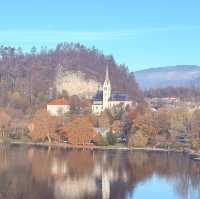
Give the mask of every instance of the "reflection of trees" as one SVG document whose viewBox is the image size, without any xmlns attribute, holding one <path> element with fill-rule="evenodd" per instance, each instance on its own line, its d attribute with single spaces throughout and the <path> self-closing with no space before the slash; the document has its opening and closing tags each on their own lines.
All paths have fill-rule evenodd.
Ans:
<svg viewBox="0 0 200 199">
<path fill-rule="evenodd" d="M 5 145 L 0 145 L 0 172 L 1 172 L 8 167 L 8 163 L 7 156 L 8 156 L 7 151 L 7 146 Z"/>
<path fill-rule="evenodd" d="M 53 199 L 52 195 L 52 188 L 50 188 L 50 183 L 49 186 L 46 182 L 42 181 L 35 181 L 32 175 L 31 164 L 28 163 L 27 155 L 27 151 L 25 147 L 14 147 L 10 148 L 9 146 L 5 148 L 5 147 L 0 146 L 0 151 L 4 149 L 6 151 L 7 155 L 7 165 L 6 169 L 2 170 L 0 170 L 0 199 L 19 199 L 23 198 L 32 199 L 37 199 L 44 198 Z M 0 162 L 2 162 L 3 157 L 0 152 Z M 40 164 L 40 162 L 37 163 Z"/>
<path fill-rule="evenodd" d="M 179 154 L 172 153 L 146 152 L 135 152 L 97 151 L 67 150 L 69 151 L 51 149 L 51 151 L 41 148 L 39 150 L 35 148 L 15 147 L 0 147 L 0 199 L 19 198 L 35 199 L 39 198 L 58 199 L 62 199 L 66 198 L 71 199 L 107 199 L 111 198 L 120 199 L 126 198 L 126 194 L 131 191 L 134 194 L 133 190 L 139 182 L 147 180 L 155 174 L 164 178 L 174 185 L 174 191 L 184 199 L 195 192 L 200 197 L 200 169 L 199 164 Z"/>
</svg>

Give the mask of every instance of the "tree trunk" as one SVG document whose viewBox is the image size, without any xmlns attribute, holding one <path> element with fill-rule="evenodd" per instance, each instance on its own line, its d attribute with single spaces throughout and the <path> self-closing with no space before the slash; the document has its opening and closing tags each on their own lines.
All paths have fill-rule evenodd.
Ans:
<svg viewBox="0 0 200 199">
<path fill-rule="evenodd" d="M 51 138 L 48 134 L 47 138 L 49 143 L 51 143 Z"/>
</svg>

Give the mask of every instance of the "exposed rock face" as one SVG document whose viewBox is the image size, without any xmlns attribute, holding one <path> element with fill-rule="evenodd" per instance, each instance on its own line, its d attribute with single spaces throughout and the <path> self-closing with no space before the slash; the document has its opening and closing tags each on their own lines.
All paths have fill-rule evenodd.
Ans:
<svg viewBox="0 0 200 199">
<path fill-rule="evenodd" d="M 72 95 L 76 95 L 89 98 L 92 98 L 97 91 L 100 84 L 100 83 L 96 81 L 93 79 L 88 79 L 84 73 L 79 71 L 64 71 L 60 69 L 57 74 L 55 83 L 57 91 L 60 93 L 62 93 L 62 91 L 67 91 L 67 92 L 70 96 Z"/>
</svg>

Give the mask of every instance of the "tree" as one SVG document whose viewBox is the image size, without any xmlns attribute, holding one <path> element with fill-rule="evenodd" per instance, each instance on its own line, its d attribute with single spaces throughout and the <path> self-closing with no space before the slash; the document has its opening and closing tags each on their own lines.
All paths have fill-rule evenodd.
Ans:
<svg viewBox="0 0 200 199">
<path fill-rule="evenodd" d="M 109 145 L 113 145 L 116 144 L 117 140 L 116 139 L 116 135 L 115 135 L 111 132 L 110 132 L 106 134 L 106 139 Z"/>
<path fill-rule="evenodd" d="M 112 125 L 112 133 L 116 134 L 121 132 L 123 128 L 122 122 L 119 120 L 115 120 Z"/>
<path fill-rule="evenodd" d="M 158 133 L 157 124 L 157 114 L 153 112 L 149 111 L 148 111 L 143 114 L 139 114 L 137 118 L 135 119 L 133 129 L 132 131 L 136 131 L 135 132 L 139 130 L 141 133 L 142 131 L 144 135 L 153 136 L 154 136 Z"/>
<path fill-rule="evenodd" d="M 170 135 L 172 140 L 176 142 L 177 140 L 181 140 L 183 142 L 187 142 L 188 138 L 187 140 L 189 130 L 190 122 L 192 116 L 191 112 L 188 111 L 187 108 L 185 108 L 181 107 L 183 108 L 178 108 L 174 109 L 172 113 L 171 120 Z"/>
<path fill-rule="evenodd" d="M 169 134 L 169 131 L 171 127 L 171 123 L 172 111 L 170 109 L 164 108 L 160 108 L 162 109 L 159 109 L 157 120 L 157 130 L 159 134 Z"/>
<path fill-rule="evenodd" d="M 125 112 L 124 108 L 122 104 L 120 104 L 115 106 L 110 110 L 110 114 L 111 114 L 113 119 L 116 120 L 120 120 L 121 119 L 124 112 Z"/>
<path fill-rule="evenodd" d="M 37 49 L 34 45 L 31 49 L 31 54 L 34 55 L 36 54 L 37 50 Z"/>
<path fill-rule="evenodd" d="M 8 130 L 10 122 L 11 122 L 11 118 L 4 109 L 0 109 L 0 136 L 4 137 L 8 134 Z"/>
<path fill-rule="evenodd" d="M 80 96 L 74 95 L 70 97 L 69 102 L 70 100 L 71 112 L 74 113 L 79 113 L 81 108 L 81 101 L 79 97 Z"/>
<path fill-rule="evenodd" d="M 71 144 L 79 144 L 83 145 L 90 144 L 92 141 L 97 142 L 98 142 L 98 135 L 95 130 L 94 127 L 93 122 L 89 116 L 83 116 L 81 117 L 76 117 L 71 121 L 70 121 L 66 124 L 65 124 L 64 128 L 61 132 L 61 136 L 67 138 L 68 142 Z"/>
<path fill-rule="evenodd" d="M 33 117 L 31 124 L 29 126 L 30 133 L 29 136 L 34 140 L 39 140 L 44 141 L 47 139 L 50 144 L 55 136 L 56 124 L 56 119 L 49 114 L 46 110 L 38 110 Z"/>
<path fill-rule="evenodd" d="M 117 139 L 116 135 L 111 132 L 107 132 L 105 136 L 101 136 L 100 139 L 100 140 L 99 144 L 105 146 L 109 145 L 113 145 L 116 144 L 117 140 Z"/>
<path fill-rule="evenodd" d="M 191 116 L 192 116 L 190 112 L 186 109 L 188 108 L 178 108 L 174 110 L 173 110 L 171 122 L 171 129 L 172 129 L 179 132 L 185 133 L 188 131 L 189 123 L 190 119 L 191 121 Z"/>
<path fill-rule="evenodd" d="M 200 110 L 196 110 L 192 115 L 191 121 L 190 124 L 190 135 L 192 139 L 194 139 L 199 140 L 200 138 Z"/>
<path fill-rule="evenodd" d="M 100 128 L 105 128 L 109 129 L 111 126 L 113 122 L 113 119 L 111 114 L 110 114 L 109 110 L 106 110 L 102 112 L 98 119 L 98 123 Z"/>
<path fill-rule="evenodd" d="M 137 132 L 131 135 L 130 135 L 128 143 L 129 148 L 130 147 L 144 147 L 146 146 L 148 142 L 148 138 L 146 137 L 142 131 L 138 130 Z"/>
<path fill-rule="evenodd" d="M 10 93 L 9 98 L 10 102 L 12 106 L 13 107 L 17 109 L 21 109 L 25 110 L 26 109 L 28 104 L 27 103 L 25 100 L 25 98 L 18 92 L 12 92 L 14 93 Z"/>
</svg>

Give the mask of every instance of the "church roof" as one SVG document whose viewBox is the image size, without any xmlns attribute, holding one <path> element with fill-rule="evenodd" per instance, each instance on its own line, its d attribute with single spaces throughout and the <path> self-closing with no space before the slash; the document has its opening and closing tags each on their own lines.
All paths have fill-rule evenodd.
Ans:
<svg viewBox="0 0 200 199">
<path fill-rule="evenodd" d="M 94 97 L 93 98 L 94 101 L 102 101 L 103 99 L 103 91 L 98 91 Z"/>
<path fill-rule="evenodd" d="M 111 96 L 109 100 L 110 101 L 128 101 L 129 99 L 128 93 L 127 93 L 123 91 L 112 91 Z M 98 91 L 94 97 L 93 100 L 96 101 L 103 101 L 103 91 Z"/>
<path fill-rule="evenodd" d="M 112 101 L 128 101 L 129 99 L 128 93 L 127 93 L 123 91 L 112 91 L 111 96 L 109 100 Z"/>
</svg>

